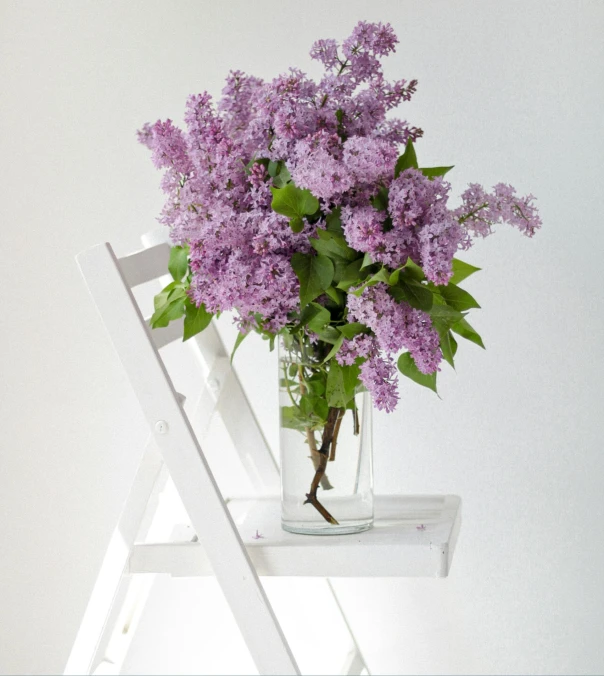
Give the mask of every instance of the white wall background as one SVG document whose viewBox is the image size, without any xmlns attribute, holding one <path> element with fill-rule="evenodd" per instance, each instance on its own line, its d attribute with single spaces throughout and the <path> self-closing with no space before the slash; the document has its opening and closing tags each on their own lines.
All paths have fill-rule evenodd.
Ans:
<svg viewBox="0 0 604 676">
<path fill-rule="evenodd" d="M 401 39 L 398 53 L 387 61 L 387 75 L 420 79 L 419 92 L 402 114 L 426 131 L 417 149 L 423 164 L 455 163 L 451 178 L 459 192 L 469 180 L 491 185 L 501 179 L 538 196 L 545 228 L 532 242 L 506 230 L 478 245 L 467 259 L 485 269 L 466 284 L 484 306 L 473 321 L 488 345 L 486 353 L 467 343 L 460 347 L 457 371 L 441 374 L 441 399 L 406 384 L 396 413 L 376 416 L 376 488 L 382 492 L 453 492 L 464 496 L 464 523 L 452 574 L 448 580 L 367 580 L 336 584 L 374 673 L 574 673 L 595 674 L 604 672 L 604 583 L 602 411 L 604 296 L 602 289 L 602 111 L 604 107 L 604 2 L 359 1 L 335 2 L 99 2 L 64 0 L 57 2 L 0 2 L 1 325 L 0 584 L 0 673 L 61 673 L 115 520 L 134 473 L 146 428 L 72 259 L 79 250 L 109 240 L 120 254 L 139 247 L 139 235 L 153 228 L 162 198 L 146 150 L 136 145 L 134 130 L 146 121 L 169 117 L 180 122 L 186 95 L 206 89 L 218 95 L 228 69 L 240 68 L 268 79 L 292 64 L 316 73 L 306 53 L 316 37 L 346 37 L 358 19 L 391 21 Z M 234 650 L 212 663 L 212 635 L 202 618 L 215 595 L 203 596 L 195 581 L 171 583 L 178 600 L 167 605 L 166 581 L 152 599 L 156 620 L 145 619 L 127 665 L 130 673 L 219 673 L 233 673 L 246 657 Z M 272 359 L 252 338 L 241 347 L 238 365 L 251 393 L 273 392 Z M 258 408 L 271 443 L 277 440 L 273 393 Z"/>
</svg>

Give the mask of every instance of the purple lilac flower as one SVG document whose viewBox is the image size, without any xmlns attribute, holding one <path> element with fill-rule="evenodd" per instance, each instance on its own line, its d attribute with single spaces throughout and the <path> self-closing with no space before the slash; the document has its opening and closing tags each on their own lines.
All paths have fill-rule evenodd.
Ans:
<svg viewBox="0 0 604 676">
<path fill-rule="evenodd" d="M 379 410 L 384 410 L 389 413 L 394 410 L 399 398 L 398 389 L 397 370 L 393 358 L 387 355 L 377 354 L 370 357 L 362 363 L 360 373 L 360 379 L 367 389 L 372 395 L 375 407 Z"/>
<path fill-rule="evenodd" d="M 360 334 L 349 340 L 345 341 L 336 356 L 337 361 L 343 365 L 352 365 L 357 359 L 362 358 L 360 369 L 360 380 L 372 395 L 375 406 L 380 410 L 391 412 L 395 408 L 398 401 L 397 372 L 392 356 L 381 351 L 379 343 L 374 335 L 366 334 Z"/>
<path fill-rule="evenodd" d="M 454 211 L 454 215 L 462 224 L 467 234 L 467 238 L 464 248 L 471 246 L 471 235 L 485 237 L 492 233 L 492 226 L 497 224 L 506 222 L 517 228 L 524 234 L 530 237 L 541 227 L 542 222 L 533 203 L 534 196 L 517 197 L 515 189 L 509 185 L 499 183 L 493 187 L 493 191 L 490 195 L 479 184 L 470 184 L 468 188 L 462 195 L 462 205 Z"/>
<path fill-rule="evenodd" d="M 410 352 L 421 372 L 427 374 L 437 371 L 441 358 L 438 333 L 433 327 L 428 314 L 405 303 L 394 300 L 388 293 L 388 286 L 383 283 L 365 288 L 360 296 L 349 294 L 347 303 L 350 320 L 362 323 L 369 327 L 374 333 L 380 348 L 387 353 L 395 353 L 405 348 Z"/>
</svg>

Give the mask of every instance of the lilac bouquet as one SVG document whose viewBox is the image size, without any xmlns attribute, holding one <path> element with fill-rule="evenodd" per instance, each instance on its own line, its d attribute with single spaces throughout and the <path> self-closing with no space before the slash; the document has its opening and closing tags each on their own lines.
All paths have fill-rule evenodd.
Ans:
<svg viewBox="0 0 604 676">
<path fill-rule="evenodd" d="M 391 412 L 398 401 L 397 371 L 436 392 L 436 377 L 443 359 L 453 366 L 458 335 L 483 347 L 481 338 L 465 317 L 478 304 L 458 283 L 479 269 L 456 258 L 456 253 L 470 248 L 475 238 L 490 235 L 495 224 L 507 222 L 529 237 L 542 225 L 531 196 L 518 197 L 514 188 L 500 182 L 490 191 L 471 183 L 455 208 L 449 204 L 451 185 L 444 178 L 452 166 L 419 167 L 414 145 L 424 132 L 387 113 L 413 96 L 418 81 L 385 81 L 380 60 L 394 50 L 398 40 L 389 24 L 360 22 L 341 46 L 333 39 L 317 40 L 309 55 L 324 66 L 324 75 L 317 83 L 295 67 L 268 83 L 238 71 L 230 73 L 217 105 L 207 93 L 190 96 L 186 105 L 184 132 L 167 120 L 145 125 L 138 133 L 140 141 L 151 150 L 155 167 L 163 169 L 162 188 L 168 197 L 159 221 L 168 226 L 173 244 L 169 267 L 174 280 L 156 298 L 151 325 L 158 328 L 184 315 L 184 340 L 203 330 L 221 312 L 234 310 L 240 333 L 235 348 L 252 329 L 273 343 L 279 335 L 287 348 L 304 356 L 303 368 L 285 374 L 293 405 L 281 413 L 283 423 L 306 434 L 314 456 L 316 473 L 307 499 L 320 511 L 316 492 L 335 438 L 339 412 L 355 408 L 354 395 L 360 387 L 370 391 L 376 408 Z M 316 445 L 314 433 L 322 432 L 322 444 Z"/>
</svg>

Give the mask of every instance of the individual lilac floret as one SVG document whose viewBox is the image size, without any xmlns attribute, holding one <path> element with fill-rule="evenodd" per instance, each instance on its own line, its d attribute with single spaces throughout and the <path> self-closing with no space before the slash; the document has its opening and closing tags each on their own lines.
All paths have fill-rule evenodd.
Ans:
<svg viewBox="0 0 604 676">
<path fill-rule="evenodd" d="M 347 303 L 350 320 L 362 323 L 372 329 L 382 350 L 393 354 L 405 348 L 410 352 L 419 370 L 426 375 L 438 370 L 441 357 L 438 332 L 433 328 L 429 315 L 423 311 L 413 308 L 405 302 L 398 302 L 388 294 L 388 286 L 383 283 L 365 288 L 360 296 L 349 294 Z"/>
</svg>

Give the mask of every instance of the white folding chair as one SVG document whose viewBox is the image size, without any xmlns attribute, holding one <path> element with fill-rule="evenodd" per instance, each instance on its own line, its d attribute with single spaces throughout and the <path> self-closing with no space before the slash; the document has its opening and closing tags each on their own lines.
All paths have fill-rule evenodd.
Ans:
<svg viewBox="0 0 604 676">
<path fill-rule="evenodd" d="M 216 576 L 260 674 L 296 674 L 300 672 L 258 575 L 325 577 L 339 611 L 343 611 L 329 581 L 329 577 L 447 576 L 461 522 L 458 496 L 377 496 L 375 528 L 355 536 L 301 536 L 285 532 L 280 528 L 279 472 L 214 325 L 181 346 L 193 352 L 199 364 L 203 387 L 195 401 L 187 400 L 175 390 L 160 350 L 182 338 L 182 321 L 151 331 L 131 289 L 166 276 L 169 248 L 164 231 L 143 237 L 145 249 L 117 259 L 109 243 L 98 245 L 79 254 L 76 259 L 104 324 L 149 424 L 150 434 L 142 461 L 108 550 L 80 628 L 65 673 L 118 673 L 143 605 L 132 600 L 144 598 L 154 573 L 184 576 Z M 220 414 L 252 486 L 253 497 L 232 499 L 222 495 L 203 450 L 205 433 L 214 414 Z M 178 527 L 157 507 L 169 476 L 185 508 L 193 533 Z M 341 674 L 370 673 L 343 612 L 342 617 L 350 633 L 351 648 Z M 264 538 L 252 537 L 259 527 Z M 179 542 L 173 542 L 175 531 L 181 535 Z"/>
</svg>

